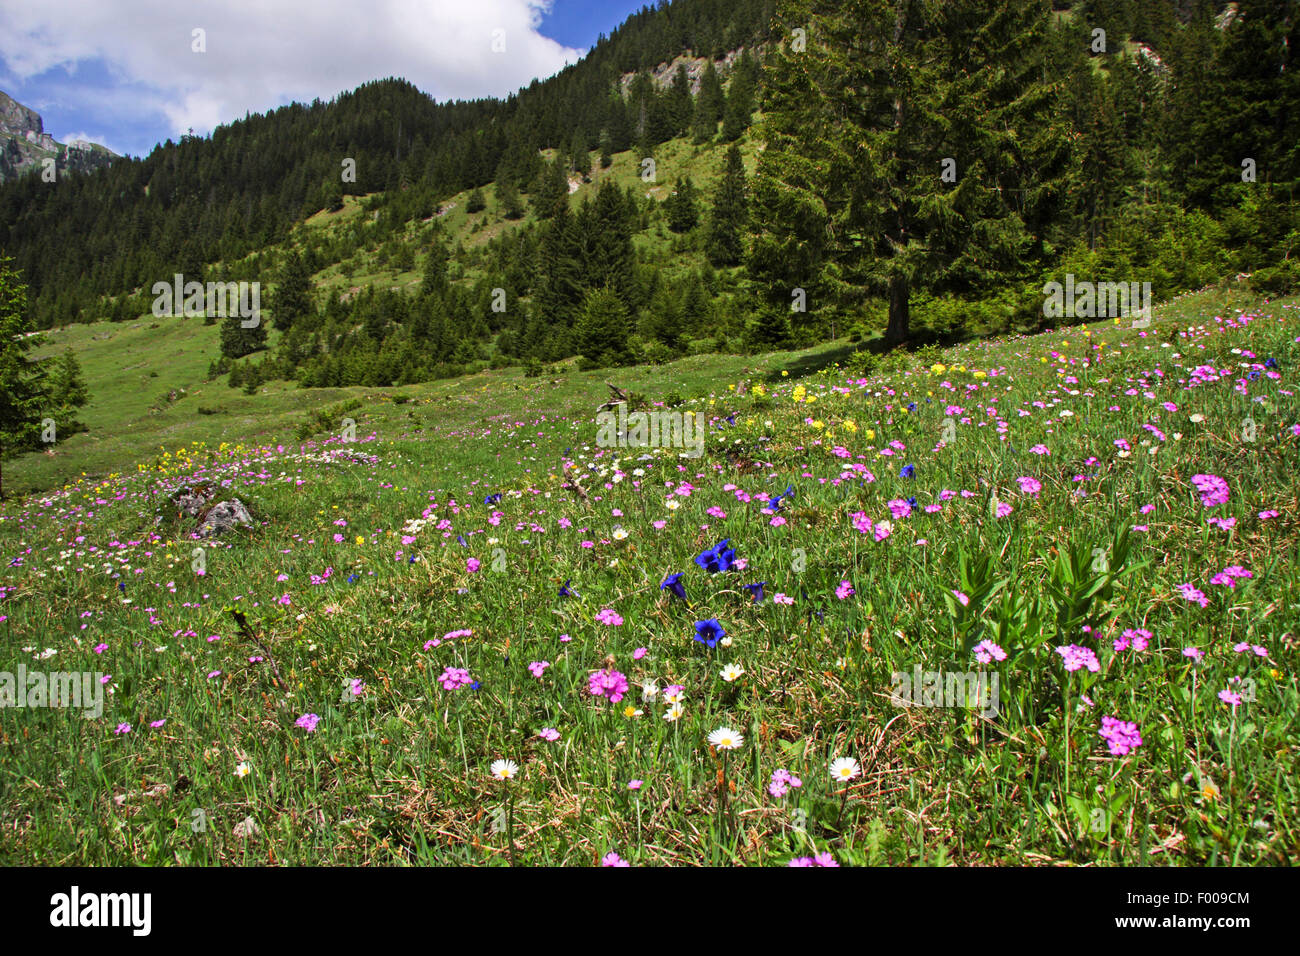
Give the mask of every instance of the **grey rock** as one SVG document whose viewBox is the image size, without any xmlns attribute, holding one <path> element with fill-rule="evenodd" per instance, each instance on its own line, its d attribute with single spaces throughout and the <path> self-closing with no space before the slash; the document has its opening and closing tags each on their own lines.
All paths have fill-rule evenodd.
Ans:
<svg viewBox="0 0 1300 956">
<path fill-rule="evenodd" d="M 211 508 L 195 533 L 200 538 L 206 538 L 218 535 L 242 525 L 252 525 L 253 519 L 239 498 L 221 502 Z"/>
</svg>

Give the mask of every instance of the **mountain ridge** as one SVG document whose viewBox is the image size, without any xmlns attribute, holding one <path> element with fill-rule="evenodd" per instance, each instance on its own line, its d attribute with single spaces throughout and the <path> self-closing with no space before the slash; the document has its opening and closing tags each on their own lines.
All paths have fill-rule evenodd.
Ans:
<svg viewBox="0 0 1300 956">
<path fill-rule="evenodd" d="M 52 134 L 45 132 L 41 115 L 0 90 L 0 184 L 42 167 L 47 159 L 54 159 L 56 171 L 87 172 L 110 163 L 119 156 L 102 145 L 78 139 L 64 144 L 55 140 Z"/>
</svg>

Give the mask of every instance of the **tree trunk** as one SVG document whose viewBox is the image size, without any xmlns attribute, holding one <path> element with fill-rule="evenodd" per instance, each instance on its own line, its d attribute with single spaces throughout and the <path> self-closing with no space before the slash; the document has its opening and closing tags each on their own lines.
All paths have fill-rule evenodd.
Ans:
<svg viewBox="0 0 1300 956">
<path fill-rule="evenodd" d="M 908 339 L 910 318 L 909 305 L 909 297 L 910 289 L 908 280 L 900 276 L 892 276 L 889 281 L 888 293 L 889 297 L 889 308 L 888 321 L 885 337 L 886 345 L 895 346 L 903 344 Z"/>
</svg>

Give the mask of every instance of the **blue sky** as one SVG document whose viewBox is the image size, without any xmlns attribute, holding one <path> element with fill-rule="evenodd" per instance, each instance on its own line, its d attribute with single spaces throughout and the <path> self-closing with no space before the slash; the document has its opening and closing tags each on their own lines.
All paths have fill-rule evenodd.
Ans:
<svg viewBox="0 0 1300 956">
<path fill-rule="evenodd" d="M 0 89 L 42 115 L 45 129 L 63 143 L 77 137 L 99 142 L 120 153 L 145 156 L 157 143 L 192 130 L 205 135 L 215 126 L 292 101 L 326 100 L 367 80 L 401 75 L 438 99 L 504 95 L 563 68 L 646 3 L 642 0 L 185 0 L 0 0 Z"/>
</svg>

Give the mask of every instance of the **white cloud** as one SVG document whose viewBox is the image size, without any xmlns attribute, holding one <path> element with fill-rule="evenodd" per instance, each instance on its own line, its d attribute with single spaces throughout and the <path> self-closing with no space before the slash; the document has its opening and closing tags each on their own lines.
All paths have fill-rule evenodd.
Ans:
<svg viewBox="0 0 1300 956">
<path fill-rule="evenodd" d="M 147 91 L 176 133 L 206 133 L 216 125 L 297 100 L 327 99 L 368 81 L 391 76 L 403 77 L 438 99 L 503 96 L 578 59 L 585 51 L 568 48 L 539 34 L 536 28 L 552 0 L 209 0 L 192 4 L 166 0 L 0 0 L 0 52 L 10 73 L 23 80 L 59 66 L 72 73 L 80 63 L 101 59 L 121 87 Z M 193 52 L 195 28 L 205 31 L 206 52 Z M 494 39 L 504 42 L 504 52 L 493 52 Z"/>
</svg>

